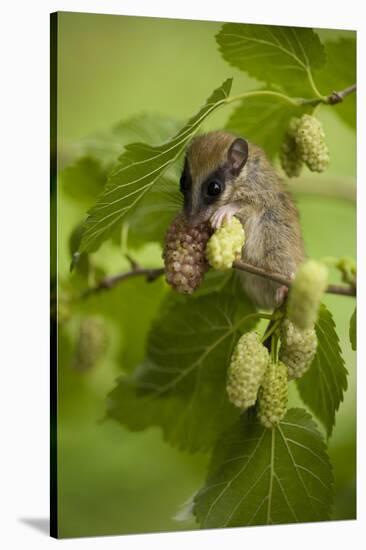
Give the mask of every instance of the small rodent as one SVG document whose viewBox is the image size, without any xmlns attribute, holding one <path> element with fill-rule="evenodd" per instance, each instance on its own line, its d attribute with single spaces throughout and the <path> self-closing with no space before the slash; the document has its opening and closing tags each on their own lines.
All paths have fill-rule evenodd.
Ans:
<svg viewBox="0 0 366 550">
<path fill-rule="evenodd" d="M 297 208 L 262 149 L 230 133 L 222 131 L 215 131 L 195 137 L 188 147 L 183 170 L 180 181 L 180 188 L 184 198 L 184 212 L 189 224 L 195 225 L 209 220 L 213 228 L 218 228 L 224 219 L 235 215 L 244 226 L 246 239 L 242 252 L 242 260 L 271 272 L 279 273 L 289 278 L 293 277 L 298 267 L 304 259 L 304 248 Z M 252 274 L 241 272 L 240 276 L 245 290 L 254 303 L 265 310 L 280 306 L 288 292 L 286 287 Z"/>
</svg>

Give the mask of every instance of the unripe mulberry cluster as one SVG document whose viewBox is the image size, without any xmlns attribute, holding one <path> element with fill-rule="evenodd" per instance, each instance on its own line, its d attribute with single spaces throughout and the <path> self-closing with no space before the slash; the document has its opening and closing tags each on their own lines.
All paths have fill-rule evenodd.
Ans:
<svg viewBox="0 0 366 550">
<path fill-rule="evenodd" d="M 300 378 L 306 372 L 310 366 L 316 353 L 317 345 L 317 338 L 315 330 L 313 327 L 305 330 L 301 330 L 288 319 L 284 319 L 281 325 L 281 346 L 279 356 L 280 360 L 286 365 L 288 373 L 288 380 Z"/>
<path fill-rule="evenodd" d="M 289 126 L 285 135 L 280 154 L 280 159 L 282 167 L 286 174 L 290 177 L 298 176 L 301 172 L 302 164 L 305 163 L 311 171 L 317 172 L 321 172 L 325 171 L 329 163 L 329 152 L 326 143 L 324 130 L 320 121 L 315 117 L 305 113 L 301 118 L 295 118 L 291 119 Z"/>
<path fill-rule="evenodd" d="M 224 221 L 220 228 L 216 230 L 207 243 L 206 254 L 209 264 L 215 269 L 223 271 L 227 270 L 231 268 L 235 260 L 241 258 L 241 253 L 245 240 L 245 236 L 244 229 L 240 221 L 237 218 L 233 217 L 229 220 Z"/>
<path fill-rule="evenodd" d="M 103 320 L 97 317 L 86 317 L 81 321 L 77 343 L 74 358 L 71 366 L 76 370 L 82 371 L 86 371 L 94 367 L 104 354 L 107 348 L 108 341 L 106 329 Z"/>
<path fill-rule="evenodd" d="M 296 177 L 300 175 L 303 165 L 303 161 L 299 153 L 296 141 L 296 133 L 301 119 L 293 117 L 290 122 L 283 140 L 280 151 L 280 160 L 282 168 L 288 177 Z"/>
<path fill-rule="evenodd" d="M 298 328 L 303 330 L 312 328 L 317 320 L 319 307 L 324 293 L 327 287 L 328 275 L 328 271 L 325 265 L 315 260 L 310 259 L 304 262 L 298 270 L 296 276 L 289 293 L 287 309 L 287 316 Z"/>
<path fill-rule="evenodd" d="M 206 244 L 212 232 L 208 223 L 202 223 L 195 226 L 188 226 L 183 215 L 179 214 L 173 221 L 167 231 L 163 253 L 163 257 L 165 265 L 166 280 L 175 290 L 181 293 L 190 294 L 200 285 L 205 273 L 209 267 L 205 255 Z"/>
<path fill-rule="evenodd" d="M 340 257 L 336 264 L 337 269 L 341 272 L 342 277 L 342 281 L 352 286 L 356 286 L 357 267 L 356 263 L 354 259 L 350 257 Z"/>
<path fill-rule="evenodd" d="M 253 332 L 249 332 L 241 336 L 233 352 L 228 370 L 227 383 L 226 387 L 229 400 L 237 407 L 245 409 L 255 404 L 259 388 L 261 383 L 269 361 L 269 354 L 267 349 L 263 346 L 257 333 Z"/>
<path fill-rule="evenodd" d="M 328 167 L 329 161 L 329 154 L 325 139 L 325 134 L 321 123 L 317 118 L 307 114 L 304 114 L 301 118 L 296 134 L 296 141 L 301 158 L 311 171 L 318 172 L 323 172 Z"/>
<path fill-rule="evenodd" d="M 268 365 L 266 370 L 258 396 L 258 417 L 262 425 L 267 428 L 272 428 L 279 424 L 286 414 L 288 397 L 288 382 L 286 365 L 280 361 L 276 363 L 271 361 Z"/>
</svg>

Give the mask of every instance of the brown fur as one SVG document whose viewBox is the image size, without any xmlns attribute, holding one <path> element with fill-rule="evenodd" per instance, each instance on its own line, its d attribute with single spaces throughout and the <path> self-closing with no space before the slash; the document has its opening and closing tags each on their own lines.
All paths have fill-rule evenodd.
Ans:
<svg viewBox="0 0 366 550">
<path fill-rule="evenodd" d="M 220 131 L 206 134 L 195 138 L 187 150 L 187 161 L 192 181 L 191 198 L 194 223 L 210 219 L 215 210 L 226 205 L 236 208 L 236 215 L 244 226 L 246 238 L 242 253 L 243 260 L 271 272 L 280 273 L 290 278 L 304 258 L 304 249 L 297 209 L 291 197 L 285 190 L 283 184 L 262 149 L 250 143 L 248 160 L 237 177 L 232 177 L 226 167 L 228 149 L 237 137 L 229 133 Z M 275 294 L 280 285 L 244 272 L 240 274 L 245 290 L 257 305 L 266 309 L 275 307 L 276 303 Z M 219 170 L 225 179 L 225 190 L 212 205 L 203 205 L 201 201 L 201 186 L 209 176 Z"/>
</svg>

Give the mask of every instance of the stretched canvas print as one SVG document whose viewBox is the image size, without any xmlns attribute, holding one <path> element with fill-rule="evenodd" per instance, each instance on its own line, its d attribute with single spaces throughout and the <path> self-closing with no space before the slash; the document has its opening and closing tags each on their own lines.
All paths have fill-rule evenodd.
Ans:
<svg viewBox="0 0 366 550">
<path fill-rule="evenodd" d="M 355 197 L 356 111 L 356 35 L 354 31 L 58 12 L 51 15 L 51 221 L 52 225 L 51 306 L 51 534 L 56 537 L 77 537 L 343 520 L 356 518 L 356 366 L 356 210 Z"/>
</svg>

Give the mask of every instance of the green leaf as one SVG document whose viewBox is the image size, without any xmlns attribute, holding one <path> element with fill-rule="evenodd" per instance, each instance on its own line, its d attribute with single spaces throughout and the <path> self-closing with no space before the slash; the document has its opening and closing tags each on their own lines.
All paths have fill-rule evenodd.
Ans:
<svg viewBox="0 0 366 550">
<path fill-rule="evenodd" d="M 101 165 L 99 161 L 91 157 L 86 156 L 79 159 L 73 164 L 65 168 L 61 173 L 61 185 L 63 190 L 73 199 L 81 202 L 85 204 L 85 208 L 89 207 L 96 199 L 102 190 L 107 178 L 107 174 Z"/>
<path fill-rule="evenodd" d="M 296 27 L 226 23 L 216 37 L 222 57 L 230 64 L 240 69 L 260 81 L 279 86 L 288 91 L 296 92 L 300 95 L 314 95 L 309 84 L 309 75 L 311 71 L 324 65 L 325 61 L 324 49 L 317 34 L 312 29 Z"/>
<path fill-rule="evenodd" d="M 126 216 L 124 223 L 128 225 L 128 246 L 132 248 L 138 247 L 150 242 L 163 242 L 167 228 L 170 224 L 174 216 L 182 209 L 183 203 L 182 196 L 179 190 L 178 182 L 164 176 L 141 201 L 138 208 L 129 215 Z"/>
<path fill-rule="evenodd" d="M 153 113 L 142 113 L 120 122 L 109 130 L 90 136 L 72 144 L 71 151 L 72 155 L 77 158 L 87 156 L 98 161 L 104 169 L 110 169 L 117 160 L 126 145 L 135 141 L 144 141 L 156 145 L 167 140 L 179 130 L 181 126 L 181 122 L 166 116 Z"/>
<path fill-rule="evenodd" d="M 335 422 L 335 415 L 343 399 L 344 393 L 347 388 L 347 375 L 348 373 L 343 360 L 335 325 L 332 315 L 323 304 L 320 309 L 318 320 L 315 327 L 318 340 L 318 345 L 316 355 L 310 368 L 304 376 L 297 381 L 298 390 L 303 401 L 323 424 L 327 431 L 328 436 L 331 435 Z"/>
<path fill-rule="evenodd" d="M 95 205 L 90 211 L 84 227 L 84 231 L 80 251 L 94 251 L 115 231 L 125 216 L 135 208 L 161 177 L 177 160 L 182 154 L 187 144 L 198 130 L 205 119 L 214 111 L 225 102 L 231 88 L 232 79 L 227 79 L 220 88 L 216 89 L 199 112 L 170 140 L 159 146 L 153 146 L 146 143 L 134 143 L 127 145 L 117 164 L 110 174 L 106 187 Z"/>
<path fill-rule="evenodd" d="M 340 91 L 356 83 L 356 38 L 349 38 L 341 37 L 336 41 L 327 41 L 324 46 L 326 51 L 327 61 L 325 68 L 315 74 L 317 84 L 322 92 L 327 96 L 334 91 Z M 335 113 L 349 126 L 354 129 L 356 128 L 356 94 L 354 93 L 345 98 L 343 102 L 338 104 L 333 107 Z"/>
<path fill-rule="evenodd" d="M 234 278 L 237 278 L 237 273 L 233 270 L 223 271 L 219 271 L 214 269 L 210 269 L 205 275 L 204 279 L 199 288 L 193 293 L 192 297 L 197 298 L 209 294 L 213 292 L 219 292 L 226 287 L 227 289 L 229 284 L 234 284 Z M 240 290 L 238 287 L 238 291 Z"/>
<path fill-rule="evenodd" d="M 91 266 L 89 256 L 87 253 L 83 253 L 79 256 L 77 256 L 73 262 L 71 267 L 77 271 L 81 275 L 82 279 L 82 284 L 84 285 L 89 275 Z M 77 253 L 80 243 L 82 232 L 82 224 L 77 224 L 74 228 L 70 235 L 69 240 L 69 247 L 70 257 L 74 259 L 74 254 Z"/>
<path fill-rule="evenodd" d="M 107 415 L 117 420 L 132 430 L 142 430 L 153 425 L 161 426 L 165 437 L 170 443 L 191 451 L 208 449 L 214 442 L 221 431 L 233 422 L 239 413 L 226 397 L 226 373 L 233 348 L 241 334 L 253 327 L 256 319 L 253 315 L 253 308 L 243 295 L 238 299 L 235 286 L 230 283 L 224 290 L 196 298 L 170 294 L 150 332 L 145 360 L 136 370 L 132 377 L 120 379 L 115 389 L 109 394 Z"/>
<path fill-rule="evenodd" d="M 353 97 L 349 96 L 350 97 L 345 98 L 343 102 L 334 106 L 334 111 L 348 126 L 354 130 L 356 130 L 356 98 L 354 94 Z"/>
<path fill-rule="evenodd" d="M 87 300 L 80 300 L 73 303 L 73 315 L 99 315 L 111 322 L 115 326 L 117 343 L 120 349 L 118 360 L 121 369 L 125 372 L 131 372 L 137 364 L 144 359 L 144 352 L 151 324 L 158 314 L 162 303 L 167 293 L 166 285 L 162 277 L 152 282 L 148 282 L 142 277 L 135 277 L 117 285 L 105 292 L 95 293 L 89 296 Z"/>
<path fill-rule="evenodd" d="M 74 147 L 76 153 L 85 155 L 73 164 L 62 171 L 62 185 L 68 195 L 83 202 L 87 208 L 94 203 L 102 190 L 108 178 L 108 172 L 112 163 L 117 161 L 118 155 L 126 144 L 133 139 L 145 139 L 153 143 L 158 143 L 169 138 L 178 128 L 178 124 L 176 120 L 158 115 L 144 114 L 129 119 L 113 128 L 109 131 L 94 137 L 88 138 Z M 182 206 L 182 199 L 177 182 L 180 173 L 176 170 L 168 175 L 161 178 L 148 194 L 142 199 L 138 209 L 125 217 L 125 222 L 128 226 L 128 247 L 137 248 L 149 242 L 162 242 L 166 228 L 169 224 L 172 218 Z M 77 252 L 83 231 L 81 231 L 78 247 L 72 251 Z M 176 169 L 180 169 L 179 165 L 174 165 Z"/>
<path fill-rule="evenodd" d="M 240 135 L 264 149 L 270 159 L 278 154 L 286 130 L 290 120 L 294 116 L 300 116 L 308 110 L 306 107 L 295 106 L 284 97 L 276 96 L 253 96 L 242 100 L 241 104 L 234 110 L 230 117 L 226 127 L 228 130 Z"/>
<path fill-rule="evenodd" d="M 356 307 L 350 319 L 349 336 L 350 340 L 352 349 L 356 352 L 357 346 L 357 309 Z"/>
<path fill-rule="evenodd" d="M 205 485 L 195 497 L 194 512 L 202 528 L 213 528 L 320 521 L 329 519 L 333 495 L 333 476 L 324 441 L 310 415 L 302 409 L 290 409 L 283 420 L 277 428 L 267 429 L 260 425 L 254 416 L 245 415 L 225 434 L 218 440 L 213 456 L 208 478 Z"/>
</svg>

